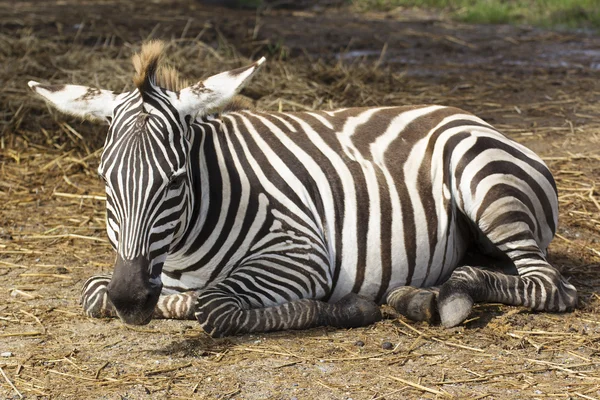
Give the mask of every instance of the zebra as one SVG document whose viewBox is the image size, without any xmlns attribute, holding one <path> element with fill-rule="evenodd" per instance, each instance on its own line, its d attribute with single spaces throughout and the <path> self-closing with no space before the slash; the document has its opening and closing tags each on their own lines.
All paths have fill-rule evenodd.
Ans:
<svg viewBox="0 0 600 400">
<path fill-rule="evenodd" d="M 577 306 L 577 290 L 546 260 L 546 250 L 556 231 L 558 219 L 557 189 L 550 170 L 534 152 L 508 138 L 480 118 L 460 109 L 437 105 L 343 108 L 331 111 L 271 112 L 257 110 L 237 94 L 266 62 L 264 58 L 242 68 L 220 73 L 188 86 L 163 60 L 166 46 L 158 40 L 143 44 L 140 52 L 133 56 L 135 89 L 124 93 L 77 85 L 51 85 L 30 81 L 28 86 L 63 113 L 108 123 L 109 128 L 97 173 L 105 182 L 107 235 L 117 255 L 112 275 L 96 275 L 83 284 L 81 300 L 85 313 L 92 317 L 118 317 L 127 324 L 146 324 L 153 318 L 194 319 L 212 337 L 323 326 L 346 328 L 366 326 L 382 319 L 381 304 L 387 303 L 407 318 L 454 327 L 466 320 L 475 302 L 497 302 L 553 312 L 567 312 Z"/>
</svg>

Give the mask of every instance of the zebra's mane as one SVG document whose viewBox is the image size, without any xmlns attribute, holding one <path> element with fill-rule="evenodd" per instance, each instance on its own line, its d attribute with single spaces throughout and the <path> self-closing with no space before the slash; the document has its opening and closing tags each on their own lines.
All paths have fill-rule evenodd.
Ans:
<svg viewBox="0 0 600 400">
<path fill-rule="evenodd" d="M 188 86 L 188 82 L 180 78 L 178 71 L 174 68 L 169 66 L 161 65 L 164 53 L 165 43 L 159 40 L 155 40 L 143 44 L 140 52 L 133 56 L 132 60 L 136 73 L 134 77 L 134 83 L 139 90 L 143 94 L 151 89 L 152 83 L 165 89 L 173 91 L 178 91 Z"/>
<path fill-rule="evenodd" d="M 134 76 L 134 83 L 142 95 L 152 90 L 152 85 L 156 85 L 162 88 L 173 91 L 179 91 L 189 85 L 188 81 L 181 79 L 177 70 L 171 66 L 161 65 L 164 57 L 165 42 L 158 40 L 153 40 L 143 44 L 140 52 L 136 54 L 131 58 L 136 72 Z M 251 101 L 244 97 L 237 95 L 229 103 L 224 105 L 220 112 L 226 113 L 235 111 L 253 109 L 254 107 Z"/>
</svg>

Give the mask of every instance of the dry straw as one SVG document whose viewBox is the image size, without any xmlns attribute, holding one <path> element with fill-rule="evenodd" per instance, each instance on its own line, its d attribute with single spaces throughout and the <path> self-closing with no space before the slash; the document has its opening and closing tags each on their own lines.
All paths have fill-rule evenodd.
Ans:
<svg viewBox="0 0 600 400">
<path fill-rule="evenodd" d="M 261 108 L 295 110 L 388 104 L 442 103 L 463 107 L 484 116 L 512 137 L 541 153 L 556 176 L 561 208 L 561 229 L 551 249 L 551 260 L 580 288 L 582 309 L 567 315 L 535 314 L 523 309 L 495 305 L 477 306 L 470 320 L 461 328 L 449 330 L 398 320 L 387 320 L 369 328 L 345 331 L 327 329 L 248 336 L 214 341 L 189 322 L 156 322 L 146 327 L 128 328 L 115 321 L 93 321 L 81 316 L 77 293 L 87 276 L 109 271 L 114 257 L 104 230 L 104 191 L 96 172 L 105 129 L 55 113 L 26 89 L 27 80 L 98 85 L 117 91 L 133 88 L 131 55 L 140 45 L 116 45 L 115 37 L 94 42 L 94 33 L 82 27 L 75 38 L 39 36 L 25 29 L 9 35 L 0 32 L 0 67 L 2 124 L 0 132 L 0 351 L 15 354 L 0 359 L 0 397 L 57 398 L 149 398 L 261 398 L 270 397 L 386 399 L 401 398 L 600 398 L 600 297 L 600 241 L 599 114 L 589 89 L 597 86 L 597 77 L 583 75 L 569 81 L 570 90 L 551 90 L 557 76 L 541 74 L 526 82 L 511 75 L 499 76 L 484 72 L 471 74 L 467 82 L 438 78 L 432 80 L 409 78 L 382 63 L 383 56 L 367 62 L 341 63 L 299 58 L 289 63 L 272 53 L 267 66 L 243 93 Z M 192 39 L 181 35 L 167 44 L 168 60 L 190 81 L 249 62 L 221 37 L 218 46 L 206 44 L 201 35 Z M 526 83 L 528 94 L 547 93 L 534 100 L 516 95 Z M 263 43 L 244 49 L 248 56 L 266 50 Z M 383 340 L 394 342 L 393 350 L 381 350 Z M 366 346 L 355 346 L 358 339 Z"/>
</svg>

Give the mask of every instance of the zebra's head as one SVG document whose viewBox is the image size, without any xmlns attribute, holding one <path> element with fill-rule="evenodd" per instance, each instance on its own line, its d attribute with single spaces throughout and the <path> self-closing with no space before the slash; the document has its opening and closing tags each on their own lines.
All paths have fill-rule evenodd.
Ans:
<svg viewBox="0 0 600 400">
<path fill-rule="evenodd" d="M 63 112 L 88 119 L 106 121 L 110 125 L 99 167 L 99 174 L 105 180 L 107 203 L 107 229 L 110 241 L 118 252 L 113 275 L 108 288 L 108 295 L 122 320 L 131 324 L 143 324 L 149 322 L 162 289 L 161 272 L 168 253 L 182 236 L 189 224 L 192 187 L 188 159 L 191 124 L 199 117 L 218 110 L 229 102 L 257 71 L 264 58 L 246 67 L 218 74 L 190 86 L 181 82 L 174 70 L 160 65 L 164 44 L 156 41 L 145 44 L 133 60 L 136 71 L 134 82 L 136 87 L 133 91 L 118 94 L 108 90 L 76 85 L 45 85 L 30 80 L 29 85 L 34 91 Z"/>
</svg>

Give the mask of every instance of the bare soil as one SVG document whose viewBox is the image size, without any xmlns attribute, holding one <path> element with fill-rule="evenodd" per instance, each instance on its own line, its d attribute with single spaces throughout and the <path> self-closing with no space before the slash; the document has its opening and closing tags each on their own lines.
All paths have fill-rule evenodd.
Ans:
<svg viewBox="0 0 600 400">
<path fill-rule="evenodd" d="M 386 13 L 355 14 L 346 8 L 268 9 L 260 12 L 213 7 L 194 0 L 0 2 L 0 116 L 0 398 L 56 399 L 162 399 L 167 398 L 274 399 L 535 398 L 600 398 L 600 40 L 600 36 L 584 32 L 557 32 L 526 27 L 461 25 L 431 13 L 401 9 Z M 580 290 L 580 308 L 569 314 L 534 313 L 526 309 L 493 304 L 476 306 L 470 319 L 458 328 L 448 329 L 403 320 L 384 307 L 388 319 L 369 327 L 350 330 L 321 329 L 243 336 L 213 340 L 190 321 L 154 321 L 143 327 L 129 327 L 116 320 L 95 320 L 83 316 L 78 303 L 80 288 L 87 277 L 110 270 L 114 255 L 105 237 L 103 188 L 95 173 L 105 128 L 52 112 L 26 89 L 26 81 L 95 84 L 119 91 L 131 87 L 132 70 L 128 58 L 148 37 L 168 40 L 177 65 L 186 77 L 196 79 L 265 55 L 270 63 L 244 93 L 262 108 L 287 110 L 366 105 L 436 103 L 462 107 L 492 122 L 509 136 L 533 149 L 545 159 L 558 181 L 561 208 L 559 233 L 550 248 L 550 259 Z"/>
</svg>

